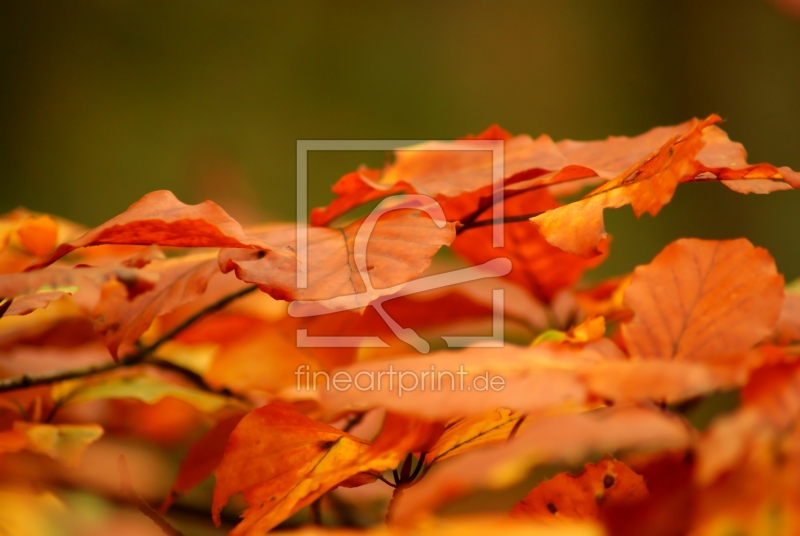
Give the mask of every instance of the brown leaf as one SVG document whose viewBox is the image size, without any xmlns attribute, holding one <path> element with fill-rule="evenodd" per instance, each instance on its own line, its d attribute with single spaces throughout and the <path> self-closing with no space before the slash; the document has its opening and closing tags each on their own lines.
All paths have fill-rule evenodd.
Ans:
<svg viewBox="0 0 800 536">
<path fill-rule="evenodd" d="M 638 267 L 625 294 L 625 304 L 634 311 L 634 321 L 623 326 L 622 331 L 630 354 L 647 358 L 696 360 L 747 351 L 771 333 L 780 313 L 783 300 L 783 278 L 777 273 L 774 262 L 767 252 L 744 239 L 724 241 L 706 241 L 695 239 L 681 239 L 669 245 L 648 265 Z"/>
</svg>

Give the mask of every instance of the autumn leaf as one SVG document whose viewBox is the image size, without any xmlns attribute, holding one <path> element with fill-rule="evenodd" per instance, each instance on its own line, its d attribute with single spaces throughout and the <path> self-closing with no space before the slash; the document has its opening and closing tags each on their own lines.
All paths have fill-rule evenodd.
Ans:
<svg viewBox="0 0 800 536">
<path fill-rule="evenodd" d="M 82 378 L 60 382 L 52 386 L 52 399 L 60 406 L 76 405 L 96 400 L 127 398 L 137 399 L 152 405 L 168 396 L 187 402 L 201 411 L 210 413 L 230 405 L 241 405 L 234 399 L 176 384 L 160 378 L 142 373 L 133 372 L 125 374 L 115 374 L 108 377 L 92 378 Z"/>
<path fill-rule="evenodd" d="M 794 341 L 800 341 L 800 281 L 796 281 L 792 284 L 787 286 L 783 305 L 772 337 L 780 344 L 786 345 Z"/>
<path fill-rule="evenodd" d="M 305 366 L 307 374 L 312 375 L 323 368 L 320 363 L 297 346 L 295 333 L 285 333 L 279 326 L 269 325 L 255 332 L 239 337 L 238 341 L 221 348 L 214 353 L 210 365 L 203 375 L 207 383 L 215 389 L 226 388 L 233 392 L 240 393 L 260 391 L 277 394 L 284 390 L 296 390 L 298 379 L 296 372 Z"/>
<path fill-rule="evenodd" d="M 241 226 L 220 207 L 209 200 L 197 205 L 182 204 L 170 191 L 162 190 L 148 194 L 132 205 L 126 211 L 71 242 L 62 244 L 41 262 L 28 268 L 30 270 L 42 268 L 78 248 L 107 244 L 157 245 L 180 247 L 227 247 L 250 248 L 273 252 L 277 255 L 286 255 L 257 238 L 246 233 Z"/>
<path fill-rule="evenodd" d="M 181 495 L 189 491 L 211 476 L 217 468 L 222 460 L 230 436 L 244 415 L 236 414 L 219 421 L 202 436 L 192 444 L 182 462 L 173 484 L 166 496 L 160 508 L 162 513 L 166 512 L 170 505 Z"/>
<path fill-rule="evenodd" d="M 470 492 L 482 489 L 496 490 L 509 486 L 523 479 L 529 470 L 538 464 L 556 462 L 577 463 L 593 452 L 607 452 L 619 450 L 641 450 L 679 448 L 688 445 L 691 435 L 686 426 L 677 419 L 656 411 L 632 407 L 618 407 L 585 413 L 545 417 L 532 422 L 517 434 L 514 440 L 506 444 L 492 446 L 462 455 L 436 467 L 417 485 L 409 489 L 395 507 L 395 516 L 412 524 L 449 502 Z"/>
<path fill-rule="evenodd" d="M 21 536 L 35 536 L 55 534 L 62 529 L 59 522 L 64 516 L 67 510 L 65 503 L 52 492 L 20 489 L 12 486 L 0 488 L 0 532 L 10 535 Z"/>
<path fill-rule="evenodd" d="M 741 406 L 732 414 L 723 416 L 716 420 L 706 432 L 697 446 L 698 457 L 697 482 L 708 484 L 721 474 L 736 467 L 749 455 L 750 450 L 759 440 L 774 439 L 792 427 L 800 416 L 800 364 L 793 359 L 787 363 L 770 364 L 753 371 L 750 380 L 741 393 Z"/>
<path fill-rule="evenodd" d="M 412 209 L 394 211 L 381 215 L 370 233 L 358 234 L 365 222 L 358 221 L 342 229 L 320 228 L 308 228 L 308 243 L 307 288 L 297 288 L 297 259 L 240 250 L 225 249 L 220 252 L 220 266 L 225 273 L 234 270 L 238 278 L 257 285 L 275 298 L 287 300 L 319 301 L 326 300 L 326 306 L 332 309 L 356 309 L 364 307 L 379 297 L 397 292 L 400 286 L 419 276 L 441 246 L 449 244 L 455 238 L 455 227 L 453 223 L 446 224 L 440 217 L 436 221 Z M 264 240 L 292 251 L 296 249 L 297 226 L 281 224 L 269 227 L 255 234 Z M 362 247 L 364 252 L 359 254 L 358 247 Z"/>
<path fill-rule="evenodd" d="M 558 184 L 562 182 L 595 177 L 610 179 L 636 163 L 673 137 L 685 134 L 695 123 L 691 121 L 674 127 L 659 127 L 639 136 L 629 138 L 622 136 L 591 142 L 565 140 L 555 143 L 546 134 L 534 139 L 527 135 L 513 136 L 498 126 L 490 127 L 480 134 L 452 142 L 433 142 L 397 150 L 395 163 L 382 170 L 361 170 L 344 176 L 332 189 L 338 196 L 329 206 L 312 210 L 312 223 L 319 226 L 327 224 L 356 206 L 396 193 L 420 193 L 436 198 L 450 215 L 447 207 L 460 197 L 456 204 L 462 204 L 469 197 L 468 204 L 473 212 L 478 205 L 476 199 L 491 195 L 493 170 L 499 170 L 500 162 L 494 162 L 488 147 L 475 142 L 494 140 L 503 141 L 502 179 L 505 185 L 529 182 L 523 189 Z M 472 148 L 484 150 L 463 150 Z"/>
<path fill-rule="evenodd" d="M 579 474 L 561 473 L 533 488 L 511 511 L 511 516 L 545 521 L 599 520 L 601 509 L 643 501 L 648 494 L 644 479 L 622 463 L 608 457 L 596 464 L 587 463 Z"/>
<path fill-rule="evenodd" d="M 558 291 L 573 286 L 581 277 L 585 270 L 597 266 L 603 261 L 604 257 L 589 259 L 567 252 L 547 242 L 534 226 L 523 224 L 506 224 L 502 226 L 504 237 L 503 247 L 495 247 L 493 240 L 493 228 L 489 226 L 472 229 L 460 235 L 452 245 L 453 250 L 473 264 L 479 264 L 495 258 L 509 258 L 512 263 L 512 270 L 506 277 L 526 288 L 539 300 L 550 301 Z M 504 204 L 505 215 L 529 214 L 545 212 L 561 205 L 547 190 L 536 190 L 511 197 L 507 195 Z M 492 214 L 488 210 L 480 219 L 492 219 Z"/>
<path fill-rule="evenodd" d="M 212 511 L 216 524 L 220 523 L 219 512 L 232 494 L 242 492 L 249 507 L 243 514 L 243 520 L 231 534 L 236 535 L 249 535 L 262 534 L 343 481 L 356 474 L 371 470 L 382 472 L 389 467 L 359 462 L 370 447 L 367 442 L 327 425 L 309 419 L 287 404 L 274 402 L 245 416 L 231 435 L 220 465 L 217 469 Z"/>
<path fill-rule="evenodd" d="M 706 241 L 695 239 L 681 239 L 667 246 L 650 264 L 637 268 L 625 293 L 624 302 L 635 313 L 632 322 L 621 327 L 630 355 L 650 358 L 696 360 L 747 351 L 771 333 L 780 313 L 783 300 L 783 279 L 777 272 L 773 260 L 765 250 L 755 247 L 745 239 L 722 241 Z"/>
<path fill-rule="evenodd" d="M 348 410 L 361 410 L 380 407 L 432 420 L 448 420 L 455 417 L 479 415 L 499 408 L 530 412 L 569 408 L 581 408 L 586 399 L 585 387 L 577 380 L 574 368 L 560 363 L 546 350 L 539 351 L 507 345 L 502 352 L 489 348 L 468 348 L 457 351 L 444 351 L 433 353 L 429 356 L 409 356 L 377 361 L 356 363 L 337 372 L 348 378 L 353 378 L 352 383 L 320 386 L 322 403 L 332 415 Z"/>
<path fill-rule="evenodd" d="M 559 169 L 566 164 L 550 138 L 544 135 L 535 140 L 525 135 L 514 137 L 501 129 L 491 127 L 478 136 L 452 142 L 430 142 L 397 150 L 395 163 L 379 173 L 373 171 L 346 175 L 332 188 L 339 196 L 328 208 L 312 210 L 312 224 L 325 225 L 354 207 L 378 198 L 397 193 L 416 193 L 435 198 L 440 202 L 445 198 L 453 198 L 465 193 L 469 194 L 492 187 L 493 172 L 502 170 L 501 179 L 508 179 L 520 173 L 535 169 L 534 173 L 543 173 L 548 170 Z M 491 146 L 486 144 L 492 140 L 503 141 L 503 159 L 495 158 Z"/>
<path fill-rule="evenodd" d="M 512 434 L 519 430 L 525 421 L 525 414 L 504 409 L 497 409 L 481 415 L 456 419 L 447 425 L 441 437 L 427 452 L 426 461 L 430 464 L 440 462 L 455 456 L 490 445 L 507 441 Z"/>
<path fill-rule="evenodd" d="M 137 279 L 156 280 L 151 289 L 132 297 L 125 280 L 118 277 L 110 280 L 102 286 L 100 301 L 93 311 L 95 328 L 114 357 L 135 352 L 133 345 L 148 328 L 156 317 L 169 312 L 181 305 L 196 299 L 205 291 L 210 279 L 219 272 L 215 256 L 207 255 L 192 255 L 179 258 L 152 262 L 143 268 L 137 275 Z"/>
<path fill-rule="evenodd" d="M 678 184 L 689 180 L 754 179 L 782 180 L 783 176 L 773 166 L 757 166 L 734 169 L 736 162 L 724 165 L 732 167 L 715 167 L 721 160 L 727 162 L 728 142 L 720 142 L 719 129 L 710 131 L 716 146 L 707 147 L 704 131 L 721 119 L 713 115 L 702 121 L 696 122 L 688 133 L 671 138 L 653 153 L 577 201 L 534 217 L 530 220 L 548 242 L 566 251 L 585 256 L 592 256 L 599 253 L 598 246 L 607 236 L 603 222 L 603 210 L 607 208 L 619 208 L 630 203 L 637 218 L 646 212 L 654 216 L 670 201 Z M 767 192 L 775 190 L 751 185 L 750 188 L 731 186 L 744 192 Z M 705 166 L 700 160 L 704 147 L 710 150 L 703 157 L 713 165 Z M 727 185 L 732 186 L 736 181 L 730 180 Z M 788 185 L 776 189 L 787 189 Z"/>
<path fill-rule="evenodd" d="M 598 364 L 581 369 L 578 374 L 590 392 L 604 400 L 625 403 L 651 401 L 662 403 L 674 403 L 699 396 L 719 390 L 731 389 L 743 383 L 744 366 L 733 362 L 731 367 L 711 366 L 706 364 L 681 361 L 662 361 L 646 359 L 633 359 Z"/>
<path fill-rule="evenodd" d="M 97 293 L 103 284 L 114 278 L 125 282 L 126 293 L 133 294 L 152 287 L 154 281 L 144 274 L 128 267 L 118 265 L 102 267 L 92 267 L 70 268 L 64 266 L 56 265 L 37 271 L 7 274 L 0 274 L 0 295 L 12 300 L 5 315 L 23 315 L 47 306 L 53 301 L 67 295 L 75 295 L 82 291 L 89 301 L 97 302 Z"/>
<path fill-rule="evenodd" d="M 43 256 L 49 252 L 56 244 L 58 237 L 58 225 L 50 216 L 44 215 L 39 217 L 32 217 L 25 220 L 17 229 L 17 233 L 23 246 L 32 253 L 37 256 Z"/>
<path fill-rule="evenodd" d="M 91 443 L 99 439 L 103 433 L 103 428 L 95 424 L 78 425 L 68 424 L 61 424 L 57 425 L 17 421 L 14 425 L 14 430 L 24 434 L 27 441 L 25 449 L 46 455 L 70 467 L 78 465 L 81 454 Z"/>
</svg>

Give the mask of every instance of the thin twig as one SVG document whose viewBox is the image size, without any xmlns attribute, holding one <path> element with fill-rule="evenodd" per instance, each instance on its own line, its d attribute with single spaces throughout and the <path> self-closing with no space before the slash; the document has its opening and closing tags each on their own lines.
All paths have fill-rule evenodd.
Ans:
<svg viewBox="0 0 800 536">
<path fill-rule="evenodd" d="M 133 487 L 132 482 L 125 455 L 121 454 L 118 460 L 118 466 L 120 474 L 121 484 L 121 493 L 129 500 L 138 506 L 139 510 L 156 524 L 166 536 L 184 536 L 183 533 L 173 527 L 154 509 L 137 493 Z"/>
<path fill-rule="evenodd" d="M 422 452 L 417 462 L 417 464 L 413 472 L 409 476 L 409 481 L 415 480 L 424 464 L 425 459 L 427 454 L 426 452 Z"/>
<path fill-rule="evenodd" d="M 233 301 L 256 290 L 257 286 L 249 286 L 244 289 L 229 295 L 207 306 L 188 318 L 150 345 L 142 348 L 135 353 L 116 362 L 111 362 L 63 371 L 52 372 L 34 375 L 25 375 L 0 380 L 0 393 L 17 389 L 29 388 L 40 385 L 46 385 L 66 380 L 91 376 L 122 368 L 134 366 L 146 362 L 146 358 L 162 345 L 172 339 L 197 321 L 206 316 L 221 309 Z M 152 362 L 157 366 L 168 367 L 162 363 Z M 178 371 L 183 373 L 186 369 L 181 369 Z"/>
<path fill-rule="evenodd" d="M 388 480 L 382 476 L 380 475 L 376 475 L 378 480 L 382 481 L 383 482 L 389 486 L 393 488 L 397 487 L 396 484 L 393 483 Z"/>
</svg>

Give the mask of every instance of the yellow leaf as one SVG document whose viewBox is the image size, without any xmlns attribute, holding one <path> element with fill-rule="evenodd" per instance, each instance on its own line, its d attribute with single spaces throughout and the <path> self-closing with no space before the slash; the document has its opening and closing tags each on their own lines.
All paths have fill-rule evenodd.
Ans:
<svg viewBox="0 0 800 536">
<path fill-rule="evenodd" d="M 88 445 L 100 438 L 104 432 L 101 426 L 94 424 L 81 425 L 63 424 L 56 425 L 46 424 L 37 424 L 18 421 L 14 423 L 14 430 L 21 432 L 26 436 L 28 443 L 26 449 L 46 455 L 60 462 L 66 466 L 74 466 L 78 465 L 82 453 Z"/>
</svg>

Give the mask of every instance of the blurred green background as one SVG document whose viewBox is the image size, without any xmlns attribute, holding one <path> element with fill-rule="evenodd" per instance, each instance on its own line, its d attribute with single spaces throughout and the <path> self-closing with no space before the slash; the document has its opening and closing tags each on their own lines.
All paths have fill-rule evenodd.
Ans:
<svg viewBox="0 0 800 536">
<path fill-rule="evenodd" d="M 756 0 L 594 1 L 290 2 L 154 0 L 49 2 L 1 0 L 0 25 L 0 211 L 21 205 L 94 225 L 108 219 L 151 190 L 171 189 L 186 203 L 212 198 L 243 220 L 294 218 L 295 143 L 299 139 L 453 139 L 497 123 L 514 133 L 548 134 L 555 138 L 594 139 L 614 135 L 635 135 L 657 125 L 673 124 L 715 112 L 727 119 L 723 127 L 749 150 L 750 160 L 800 168 L 800 22 L 769 2 Z M 745 236 L 770 250 L 789 279 L 800 276 L 800 191 L 741 197 L 716 184 L 682 186 L 672 204 L 655 219 L 635 220 L 629 208 L 607 213 L 608 228 L 615 236 L 612 259 L 594 276 L 620 273 L 646 261 L 679 235 L 718 238 Z M 357 153 L 315 153 L 310 158 L 310 207 L 328 203 L 333 181 L 362 163 L 380 165 L 385 155 Z"/>
</svg>

